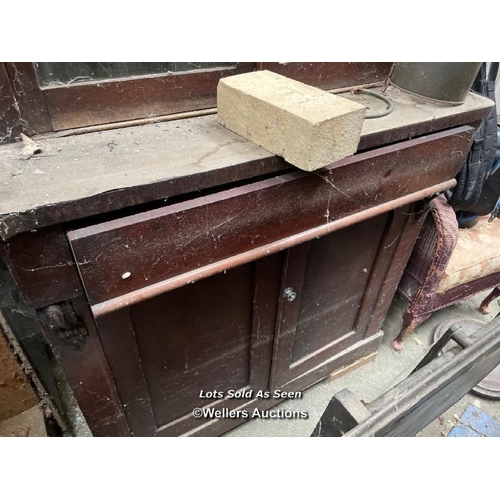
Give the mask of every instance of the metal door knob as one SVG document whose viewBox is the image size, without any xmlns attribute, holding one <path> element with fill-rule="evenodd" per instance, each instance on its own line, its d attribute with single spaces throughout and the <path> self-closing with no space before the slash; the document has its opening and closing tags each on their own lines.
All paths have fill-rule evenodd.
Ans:
<svg viewBox="0 0 500 500">
<path fill-rule="evenodd" d="M 289 287 L 290 288 L 285 289 L 284 294 L 284 298 L 290 302 L 294 301 L 296 299 L 297 295 L 293 288 Z"/>
</svg>

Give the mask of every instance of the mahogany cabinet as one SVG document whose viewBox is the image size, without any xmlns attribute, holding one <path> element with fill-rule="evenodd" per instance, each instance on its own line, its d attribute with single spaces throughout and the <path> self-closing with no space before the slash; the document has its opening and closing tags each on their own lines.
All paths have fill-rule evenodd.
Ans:
<svg viewBox="0 0 500 500">
<path fill-rule="evenodd" d="M 254 390 L 298 389 L 311 384 L 311 370 L 317 371 L 316 379 L 375 352 L 380 339 L 378 328 L 369 330 L 369 323 L 376 305 L 366 297 L 369 282 L 372 296 L 379 294 L 391 255 L 383 256 L 384 247 L 390 243 L 387 238 L 397 239 L 406 221 L 398 211 L 399 217 L 392 213 L 387 213 L 280 252 L 228 270 L 97 317 L 96 322 L 105 354 L 110 365 L 131 431 L 136 435 L 175 435 L 192 431 L 205 422 L 190 415 L 194 408 L 214 404 L 214 400 L 200 400 L 200 391 Z M 216 403 L 216 407 L 246 407 L 248 400 L 223 400 Z M 78 262 L 90 258 L 73 247 Z M 213 423 L 216 427 L 225 428 L 231 425 L 230 421 Z"/>
<path fill-rule="evenodd" d="M 196 419 L 191 410 L 200 407 L 239 409 L 277 404 L 277 400 L 202 400 L 199 391 L 260 390 L 301 390 L 337 370 L 372 360 L 382 337 L 380 327 L 422 221 L 425 206 L 416 202 L 449 187 L 459 164 L 443 150 L 466 151 L 474 129 L 463 127 L 355 156 L 315 173 L 293 172 L 159 208 L 67 231 L 67 236 L 85 291 L 127 424 L 133 435 L 217 434 L 239 423 L 238 420 Z M 422 168 L 431 161 L 433 169 Z M 417 177 L 411 167 L 420 169 Z"/>
<path fill-rule="evenodd" d="M 123 188 L 127 176 L 151 159 L 151 148 L 145 148 L 138 164 L 134 152 L 140 145 L 141 131 L 103 132 L 101 149 L 85 163 L 54 163 L 55 154 L 34 163 L 33 168 L 64 178 L 64 168 L 75 168 L 72 199 L 51 202 L 34 202 L 22 208 L 13 196 L 0 216 L 0 252 L 24 299 L 35 311 L 94 436 L 145 436 L 218 435 L 243 422 L 239 419 L 195 419 L 191 411 L 198 407 L 238 409 L 266 408 L 280 401 L 272 399 L 202 399 L 199 392 L 249 389 L 300 391 L 336 372 L 341 373 L 373 359 L 382 338 L 382 324 L 426 213 L 428 200 L 451 187 L 467 153 L 478 120 L 492 108 L 483 101 L 472 110 L 436 113 L 428 122 L 407 118 L 404 127 L 397 125 L 364 133 L 358 154 L 312 173 L 300 172 L 270 154 L 223 130 L 209 116 L 150 128 L 149 134 L 184 134 L 179 141 L 169 141 L 166 159 L 155 153 L 154 161 L 171 165 L 153 178 Z M 73 161 L 76 148 L 89 148 L 89 137 L 52 140 Z M 120 171 L 120 163 L 111 160 L 125 142 L 130 165 Z M 12 161 L 14 144 L 5 148 L 4 164 Z M 184 158 L 191 171 L 177 173 Z M 92 168 L 96 161 L 104 165 L 97 174 Z M 116 190 L 105 188 L 112 176 Z M 205 140 L 207 149 L 195 149 Z M 102 192 L 94 180 L 98 174 Z M 48 182 L 39 190 L 52 188 Z"/>
</svg>

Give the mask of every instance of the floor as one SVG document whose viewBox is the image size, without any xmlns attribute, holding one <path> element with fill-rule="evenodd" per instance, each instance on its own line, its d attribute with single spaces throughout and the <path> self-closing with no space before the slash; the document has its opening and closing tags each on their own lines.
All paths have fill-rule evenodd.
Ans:
<svg viewBox="0 0 500 500">
<path fill-rule="evenodd" d="M 384 326 L 385 337 L 376 360 L 335 380 L 326 380 L 304 391 L 302 399 L 290 400 L 276 407 L 280 409 L 306 411 L 309 415 L 309 419 L 287 420 L 267 420 L 257 419 L 250 421 L 227 433 L 226 436 L 277 436 L 297 437 L 310 435 L 332 396 L 340 390 L 347 388 L 364 401 L 371 401 L 404 379 L 424 355 L 431 342 L 436 325 L 443 321 L 464 316 L 489 321 L 500 311 L 500 307 L 496 301 L 492 305 L 490 315 L 483 316 L 478 309 L 480 302 L 487 295 L 487 291 L 461 303 L 437 312 L 408 337 L 402 352 L 396 352 L 391 348 L 390 343 L 399 330 L 403 313 L 407 303 L 400 297 L 395 298 Z M 469 406 L 473 405 L 487 413 L 500 422 L 500 401 L 491 401 L 470 393 L 417 435 L 426 437 L 437 436 L 446 436 L 456 426 L 460 424 L 460 418 Z"/>
</svg>

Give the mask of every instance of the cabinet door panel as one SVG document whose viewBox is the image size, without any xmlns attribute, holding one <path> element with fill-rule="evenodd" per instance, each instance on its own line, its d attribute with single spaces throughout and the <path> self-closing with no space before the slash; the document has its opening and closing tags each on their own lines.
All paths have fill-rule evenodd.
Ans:
<svg viewBox="0 0 500 500">
<path fill-rule="evenodd" d="M 252 326 L 253 266 L 247 265 L 202 281 L 196 285 L 184 287 L 130 307 L 130 312 L 156 423 L 161 426 L 183 416 L 197 406 L 204 406 L 200 397 L 200 390 L 226 392 L 230 389 L 242 389 L 250 384 L 249 361 Z"/>
<path fill-rule="evenodd" d="M 334 370 L 345 366 L 340 358 L 353 350 L 359 350 L 359 357 L 370 353 L 369 336 L 374 336 L 378 330 L 368 334 L 369 327 L 373 327 L 371 319 L 382 304 L 380 296 L 390 269 L 390 265 L 409 220 L 408 216 L 415 207 L 405 207 L 395 212 L 389 212 L 340 230 L 287 251 L 282 278 L 282 297 L 279 308 L 271 381 L 271 388 L 304 387 L 328 375 L 328 365 Z M 297 295 L 295 300 L 289 302 L 284 291 L 292 287 Z M 397 283 L 392 277 L 391 298 Z M 400 276 L 402 267 L 395 278 Z M 314 375 L 315 371 L 319 374 L 316 379 Z"/>
<path fill-rule="evenodd" d="M 292 352 L 292 363 L 295 363 L 321 349 L 333 341 L 354 330 L 356 320 L 364 294 L 375 260 L 387 221 L 388 216 L 385 214 L 378 217 L 333 233 L 311 243 L 309 250 L 303 285 L 299 296 L 300 304 Z"/>
<path fill-rule="evenodd" d="M 175 435 L 192 432 L 198 428 L 217 421 L 203 418 L 197 420 L 191 415 L 192 409 L 206 407 L 235 409 L 245 404 L 248 400 L 206 399 L 200 398 L 200 391 L 220 391 L 226 395 L 229 390 L 251 389 L 255 391 L 268 388 L 281 268 L 281 255 L 277 254 L 172 291 L 97 319 L 99 333 L 130 426 L 134 435 Z M 230 426 L 240 423 L 226 418 L 225 423 Z"/>
</svg>

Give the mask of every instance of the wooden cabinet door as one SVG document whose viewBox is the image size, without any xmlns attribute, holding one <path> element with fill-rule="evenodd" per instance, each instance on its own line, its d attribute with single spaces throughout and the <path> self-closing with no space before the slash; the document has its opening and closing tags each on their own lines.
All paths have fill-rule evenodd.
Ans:
<svg viewBox="0 0 500 500">
<path fill-rule="evenodd" d="M 97 319 L 99 333 L 132 433 L 139 436 L 188 434 L 196 431 L 217 434 L 239 423 L 238 419 L 196 419 L 192 414 L 193 408 L 232 409 L 244 407 L 248 399 L 201 398 L 200 392 L 220 392 L 226 394 L 231 390 L 266 390 L 268 386 L 281 266 L 281 255 L 274 255 L 267 258 L 235 268 L 109 314 Z M 207 428 L 217 425 L 217 430 Z"/>
<path fill-rule="evenodd" d="M 281 298 L 277 321 L 277 335 L 275 343 L 271 385 L 272 389 L 284 388 L 293 383 L 294 390 L 311 384 L 300 382 L 300 378 L 319 367 L 332 366 L 332 370 L 343 367 L 335 363 L 337 356 L 353 347 L 361 351 L 357 358 L 363 357 L 362 352 L 378 329 L 368 331 L 374 313 L 379 305 L 379 295 L 406 221 L 404 214 L 390 212 L 289 249 L 284 260 L 284 271 L 282 277 Z M 309 380 L 319 381 L 323 376 L 314 378 L 314 373 Z"/>
</svg>

